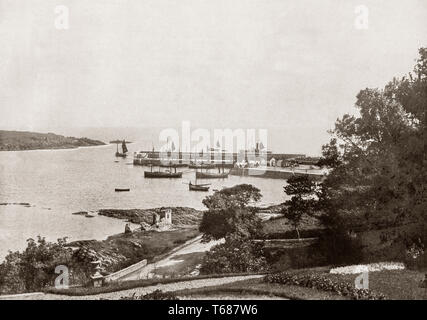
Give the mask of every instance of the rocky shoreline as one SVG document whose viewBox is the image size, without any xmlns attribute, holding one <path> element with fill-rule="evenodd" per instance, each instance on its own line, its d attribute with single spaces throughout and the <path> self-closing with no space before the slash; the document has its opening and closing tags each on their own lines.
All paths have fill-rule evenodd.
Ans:
<svg viewBox="0 0 427 320">
<path fill-rule="evenodd" d="M 88 263 L 99 260 L 102 268 L 106 273 L 114 272 L 144 259 L 151 260 L 167 252 L 186 241 L 195 237 L 199 234 L 198 227 L 202 217 L 202 211 L 187 207 L 159 207 L 161 208 L 141 209 L 102 209 L 97 212 L 100 215 L 123 220 L 128 222 L 142 226 L 130 232 L 125 232 L 110 236 L 105 240 L 82 240 L 70 242 L 67 246 L 75 250 L 75 258 L 82 263 Z M 153 215 L 159 214 L 169 208 L 172 213 L 172 223 L 168 229 L 148 230 L 144 228 L 153 223 Z M 88 213 L 85 211 L 71 213 L 85 217 Z"/>
<path fill-rule="evenodd" d="M 141 223 L 152 224 L 153 214 L 159 214 L 165 210 L 170 209 L 172 212 L 172 224 L 176 226 L 192 226 L 197 225 L 200 223 L 203 213 L 203 211 L 188 207 L 157 207 L 159 208 L 141 209 L 100 209 L 98 212 L 99 215 L 110 217 L 112 218 L 123 219 L 129 222 L 137 224 L 143 224 Z"/>
</svg>

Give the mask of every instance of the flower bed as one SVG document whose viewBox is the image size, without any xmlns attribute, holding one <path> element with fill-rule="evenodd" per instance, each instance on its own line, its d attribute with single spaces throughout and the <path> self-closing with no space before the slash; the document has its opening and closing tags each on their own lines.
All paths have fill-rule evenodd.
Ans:
<svg viewBox="0 0 427 320">
<path fill-rule="evenodd" d="M 403 263 L 386 262 L 381 262 L 383 263 L 376 263 L 361 265 L 354 265 L 335 268 L 331 269 L 329 273 L 336 274 L 360 274 L 366 272 L 370 272 L 386 270 L 400 270 L 405 269 L 405 267 Z"/>
<path fill-rule="evenodd" d="M 335 281 L 321 275 L 313 273 L 305 274 L 291 274 L 287 272 L 283 272 L 281 273 L 273 274 L 265 276 L 264 281 L 271 283 L 276 283 L 288 285 L 294 285 L 312 288 L 317 290 L 333 292 L 342 296 L 345 296 L 357 300 L 382 300 L 386 298 L 383 294 L 373 292 L 372 290 L 360 289 L 355 288 L 354 284 L 342 281 Z"/>
</svg>

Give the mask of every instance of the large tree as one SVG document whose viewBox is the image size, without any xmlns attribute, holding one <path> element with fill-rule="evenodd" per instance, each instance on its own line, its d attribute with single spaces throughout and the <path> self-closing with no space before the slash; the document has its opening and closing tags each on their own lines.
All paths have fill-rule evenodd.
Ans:
<svg viewBox="0 0 427 320">
<path fill-rule="evenodd" d="M 345 115 L 336 121 L 333 133 L 335 140 L 323 148 L 323 161 L 332 166 L 333 170 L 323 184 L 323 191 L 320 197 L 324 212 L 323 221 L 328 227 L 349 230 L 363 230 L 385 226 L 392 226 L 415 223 L 424 227 L 417 228 L 425 237 L 426 213 L 425 181 L 427 181 L 425 146 L 427 95 L 427 49 L 423 48 L 419 50 L 420 56 L 413 72 L 400 79 L 394 79 L 382 89 L 365 89 L 358 92 L 356 104 L 358 115 Z"/>
<path fill-rule="evenodd" d="M 203 234 L 203 241 L 217 240 L 224 238 L 225 242 L 214 247 L 206 256 L 202 263 L 201 270 L 202 273 L 222 273 L 237 272 L 258 271 L 266 269 L 266 260 L 262 249 L 264 243 L 252 242 L 251 239 L 261 233 L 262 227 L 260 218 L 256 214 L 255 207 L 249 206 L 255 203 L 262 197 L 259 189 L 249 184 L 242 184 L 216 191 L 213 195 L 207 197 L 202 201 L 208 209 L 203 215 L 199 229 Z"/>
<path fill-rule="evenodd" d="M 248 205 L 255 203 L 262 197 L 259 189 L 249 184 L 242 184 L 216 191 L 213 195 L 207 197 L 202 201 L 208 209 L 204 214 L 200 225 L 199 230 L 204 233 L 204 240 L 208 241 L 214 239 L 220 239 L 228 236 L 232 234 L 243 238 L 247 238 L 251 237 L 259 232 L 261 228 L 261 220 L 256 216 L 255 211 Z"/>
</svg>

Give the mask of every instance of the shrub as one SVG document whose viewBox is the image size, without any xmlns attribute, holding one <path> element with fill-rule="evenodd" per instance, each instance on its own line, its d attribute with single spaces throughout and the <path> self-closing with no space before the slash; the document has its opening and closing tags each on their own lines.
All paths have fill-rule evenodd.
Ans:
<svg viewBox="0 0 427 320">
<path fill-rule="evenodd" d="M 27 248 L 22 252 L 11 252 L 5 257 L 5 261 L 0 266 L 0 293 L 17 293 L 37 291 L 54 284 L 55 278 L 59 275 L 55 272 L 55 268 L 60 265 L 64 265 L 69 268 L 70 284 L 74 282 L 83 282 L 87 280 L 87 271 L 91 266 L 76 259 L 71 248 L 66 247 L 66 238 L 59 239 L 57 243 L 47 242 L 43 237 L 38 237 L 37 241 L 30 239 L 27 240 Z"/>
<path fill-rule="evenodd" d="M 323 253 L 325 257 L 326 263 L 331 264 L 337 265 L 350 264 L 355 264 L 360 263 L 363 259 L 362 247 L 358 239 L 352 238 L 345 233 L 340 231 L 334 230 L 327 230 L 320 236 L 319 241 L 317 245 L 319 252 Z"/>
<path fill-rule="evenodd" d="M 216 246 L 210 251 L 206 255 L 202 263 L 200 271 L 203 274 L 223 273 L 246 272 L 257 272 L 267 270 L 267 264 L 263 249 L 263 244 L 244 240 L 237 237 L 232 236 L 227 238 L 225 243 Z"/>
<path fill-rule="evenodd" d="M 336 281 L 315 273 L 303 274 L 291 274 L 287 272 L 272 274 L 265 276 L 264 280 L 265 282 L 282 284 L 287 285 L 294 285 L 317 289 L 317 290 L 333 292 L 342 296 L 346 296 L 352 299 L 359 300 L 384 300 L 385 296 L 380 293 L 376 293 L 371 290 L 363 289 L 358 289 L 352 284 L 342 281 Z"/>
<path fill-rule="evenodd" d="M 267 260 L 273 271 L 283 271 L 289 269 L 295 269 L 315 267 L 319 266 L 326 265 L 326 262 L 322 253 L 318 249 L 316 245 L 312 245 L 305 247 L 283 248 L 267 248 L 263 251 L 265 251 Z"/>
</svg>

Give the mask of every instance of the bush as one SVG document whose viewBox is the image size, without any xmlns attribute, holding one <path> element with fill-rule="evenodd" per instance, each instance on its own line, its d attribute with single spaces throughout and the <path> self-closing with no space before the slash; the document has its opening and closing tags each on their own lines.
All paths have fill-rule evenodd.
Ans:
<svg viewBox="0 0 427 320">
<path fill-rule="evenodd" d="M 268 269 L 266 260 L 263 249 L 263 244 L 245 240 L 232 236 L 227 238 L 225 243 L 216 246 L 210 251 L 206 255 L 202 263 L 200 271 L 202 274 L 225 273 L 248 272 L 255 272 L 264 271 Z"/>
<path fill-rule="evenodd" d="M 77 261 L 71 248 L 66 248 L 66 238 L 59 239 L 57 243 L 47 242 L 43 237 L 38 237 L 37 241 L 30 239 L 27 240 L 27 248 L 22 252 L 11 252 L 5 257 L 5 261 L 0 266 L 0 293 L 4 293 L 8 294 L 38 291 L 48 286 L 52 286 L 58 274 L 55 272 L 55 268 L 60 265 L 64 265 L 68 267 L 70 271 L 69 275 L 70 285 L 74 282 L 84 282 L 88 279 L 86 278 L 87 270 L 91 267 L 83 262 Z"/>
<path fill-rule="evenodd" d="M 406 245 L 405 255 L 404 262 L 408 269 L 417 270 L 425 270 L 427 267 L 427 253 L 425 249 L 425 239 L 424 240 L 420 238 L 411 239 Z M 424 235 L 425 238 L 427 237 Z"/>
<path fill-rule="evenodd" d="M 326 262 L 322 253 L 318 251 L 317 245 L 312 245 L 305 247 L 283 248 L 270 248 L 265 249 L 267 260 L 272 270 L 277 271 L 283 271 L 289 269 L 295 269 L 315 267 L 319 266 L 326 265 Z"/>
<path fill-rule="evenodd" d="M 362 245 L 361 245 L 359 240 L 355 238 L 352 238 L 343 232 L 339 231 L 326 230 L 321 236 L 317 245 L 320 253 L 321 251 L 324 255 L 327 264 L 339 265 L 348 264 L 355 264 L 359 263 L 363 261 Z"/>
<path fill-rule="evenodd" d="M 282 284 L 287 285 L 294 285 L 317 289 L 317 290 L 333 292 L 342 296 L 346 296 L 352 299 L 359 300 L 384 300 L 385 296 L 382 294 L 373 292 L 372 290 L 362 289 L 358 289 L 352 284 L 342 281 L 335 281 L 321 275 L 312 273 L 308 274 L 292 274 L 285 272 L 281 273 L 278 273 L 265 276 L 264 280 L 265 282 Z"/>
</svg>

